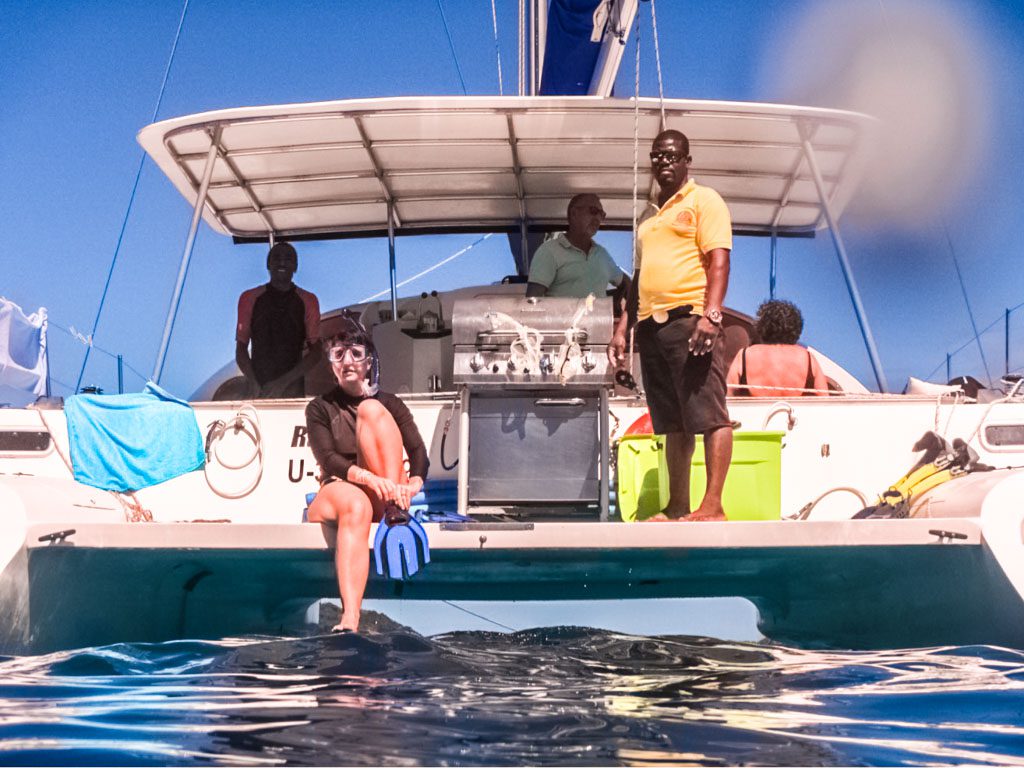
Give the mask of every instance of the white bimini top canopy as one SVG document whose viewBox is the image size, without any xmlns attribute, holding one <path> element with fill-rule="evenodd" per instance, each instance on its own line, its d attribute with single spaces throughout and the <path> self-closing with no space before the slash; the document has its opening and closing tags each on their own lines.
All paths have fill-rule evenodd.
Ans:
<svg viewBox="0 0 1024 768">
<path fill-rule="evenodd" d="M 630 229 L 633 225 L 634 151 L 636 147 L 641 206 L 652 188 L 648 150 L 661 125 L 661 103 L 655 99 L 640 99 L 637 123 L 634 101 L 593 97 L 419 97 L 354 100 L 219 110 L 150 124 L 139 133 L 138 141 L 188 201 L 195 205 L 208 158 L 214 161 L 203 217 L 213 229 L 242 241 L 275 238 L 304 239 L 387 234 L 390 207 L 398 234 L 458 231 L 564 230 L 567 201 L 578 192 L 598 193 L 608 214 L 606 228 Z M 873 118 L 846 111 L 766 104 L 684 100 L 664 101 L 665 125 L 683 131 L 691 141 L 691 176 L 721 192 L 731 209 L 736 234 L 809 235 L 826 224 L 808 158 L 810 152 L 820 172 L 834 217 L 842 212 L 857 183 Z"/>
</svg>

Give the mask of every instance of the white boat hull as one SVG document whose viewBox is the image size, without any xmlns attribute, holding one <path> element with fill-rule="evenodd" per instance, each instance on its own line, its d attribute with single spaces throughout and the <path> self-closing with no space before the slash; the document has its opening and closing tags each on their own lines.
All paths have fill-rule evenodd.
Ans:
<svg viewBox="0 0 1024 768">
<path fill-rule="evenodd" d="M 1024 475 L 1011 469 L 959 478 L 932 491 L 923 517 L 901 520 L 849 520 L 861 503 L 850 493 L 831 494 L 807 520 L 679 524 L 582 521 L 429 525 L 432 563 L 407 583 L 371 578 L 366 596 L 379 601 L 463 601 L 517 604 L 536 601 L 619 601 L 624 614 L 637 610 L 635 600 L 740 597 L 757 607 L 759 632 L 770 639 L 800 646 L 850 648 L 985 643 L 1024 647 L 1024 556 L 1021 534 Z M 67 455 L 62 412 L 9 411 L 9 420 L 26 427 L 43 419 L 55 436 L 56 449 L 37 457 L 4 457 L 0 491 L 5 516 L 0 532 L 1 645 L 4 651 L 43 651 L 122 641 L 146 641 L 280 631 L 300 622 L 310 602 L 337 595 L 328 530 L 300 522 L 303 494 L 316 488 L 311 455 L 302 435 L 302 403 L 259 403 L 265 461 L 262 478 L 251 493 L 237 500 L 215 494 L 198 471 L 136 494 L 141 504 L 153 513 L 155 523 L 127 523 L 122 505 L 111 494 L 74 483 L 59 454 Z M 783 445 L 782 510 L 788 515 L 833 486 L 843 485 L 877 493 L 913 464 L 912 443 L 938 420 L 950 435 L 970 435 L 983 419 L 1013 420 L 1021 415 L 1020 403 L 987 409 L 911 398 L 839 401 L 811 398 L 784 403 L 731 401 L 731 413 L 746 426 L 789 429 Z M 409 403 L 430 446 L 433 467 L 440 467 L 440 437 L 449 412 L 449 403 L 412 398 Z M 232 404 L 197 404 L 199 426 L 234 413 Z M 640 411 L 634 402 L 619 400 L 613 405 L 618 436 Z M 1020 464 L 1020 453 L 984 453 L 989 463 Z M 216 480 L 222 484 L 249 482 L 228 473 Z M 449 435 L 447 461 L 453 460 L 455 435 Z"/>
</svg>

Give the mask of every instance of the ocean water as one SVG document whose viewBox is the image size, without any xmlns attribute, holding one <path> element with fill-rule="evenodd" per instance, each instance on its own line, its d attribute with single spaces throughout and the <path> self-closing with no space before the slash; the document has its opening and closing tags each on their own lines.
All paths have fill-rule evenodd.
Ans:
<svg viewBox="0 0 1024 768">
<path fill-rule="evenodd" d="M 0 657 L 0 765 L 520 765 L 746 764 L 767 765 L 1024 765 L 1024 652 L 985 646 L 837 653 L 684 636 L 641 637 L 576 627 L 556 627 L 511 633 L 461 632 L 426 638 L 396 626 L 355 635 L 232 638 L 214 642 L 180 641 L 152 644 L 122 644 L 35 656 Z"/>
</svg>

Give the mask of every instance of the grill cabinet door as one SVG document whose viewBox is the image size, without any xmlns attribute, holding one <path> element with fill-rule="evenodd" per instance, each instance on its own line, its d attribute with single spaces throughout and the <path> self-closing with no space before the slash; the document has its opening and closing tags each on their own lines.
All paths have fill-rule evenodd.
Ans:
<svg viewBox="0 0 1024 768">
<path fill-rule="evenodd" d="M 473 395 L 470 408 L 468 493 L 470 505 L 555 504 L 595 503 L 599 501 L 599 397 L 597 393 L 560 389 L 554 392 L 526 392 L 493 396 Z"/>
</svg>

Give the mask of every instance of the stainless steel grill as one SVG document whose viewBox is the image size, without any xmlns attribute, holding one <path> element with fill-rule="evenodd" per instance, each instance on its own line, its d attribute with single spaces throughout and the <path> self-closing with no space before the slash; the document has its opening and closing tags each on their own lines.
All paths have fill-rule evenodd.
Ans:
<svg viewBox="0 0 1024 768">
<path fill-rule="evenodd" d="M 531 298 L 495 295 L 456 302 L 453 312 L 454 382 L 462 388 L 462 406 L 460 427 L 459 508 L 464 513 L 485 507 L 584 507 L 597 504 L 602 519 L 608 519 L 608 394 L 613 384 L 613 372 L 605 356 L 613 325 L 611 299 Z"/>
<path fill-rule="evenodd" d="M 594 299 L 588 310 L 588 300 L 571 298 L 528 298 L 495 294 L 456 302 L 453 311 L 454 383 L 476 390 L 491 388 L 587 388 L 612 387 L 612 373 L 605 351 L 613 330 L 611 298 Z"/>
</svg>

